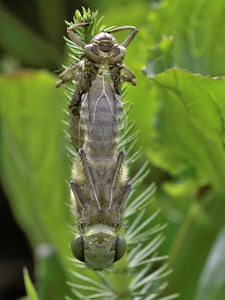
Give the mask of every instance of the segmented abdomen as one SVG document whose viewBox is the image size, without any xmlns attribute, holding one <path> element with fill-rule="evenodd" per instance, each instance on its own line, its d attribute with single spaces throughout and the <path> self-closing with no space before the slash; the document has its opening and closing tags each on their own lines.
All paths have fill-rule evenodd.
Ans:
<svg viewBox="0 0 225 300">
<path fill-rule="evenodd" d="M 85 210 L 81 210 L 75 201 L 73 204 L 73 208 L 79 220 L 79 224 L 91 224 L 102 223 L 112 227 L 119 224 L 120 226 L 120 217 L 118 210 L 123 199 L 121 195 L 126 183 L 127 177 L 127 170 L 126 165 L 121 163 L 123 159 L 124 154 L 120 154 L 120 159 L 118 159 L 118 154 L 116 150 L 116 144 L 119 131 L 119 124 L 123 107 L 119 96 L 115 93 L 113 88 L 110 83 L 106 82 L 104 76 L 97 76 L 88 92 L 82 96 L 82 101 L 80 113 L 81 117 L 80 123 L 84 137 L 84 141 L 80 155 L 80 159 L 76 160 L 73 169 L 73 179 L 80 187 L 80 191 L 83 205 L 85 206 Z"/>
<path fill-rule="evenodd" d="M 88 156 L 92 159 L 103 160 L 108 159 L 106 160 L 114 159 L 115 153 L 115 149 L 119 127 L 119 123 L 121 118 L 122 106 L 119 95 L 116 94 L 113 88 L 109 83 L 104 81 L 104 76 L 98 76 L 93 82 L 89 92 L 83 95 L 81 112 L 81 123 L 82 131 L 85 132 L 83 149 Z"/>
</svg>

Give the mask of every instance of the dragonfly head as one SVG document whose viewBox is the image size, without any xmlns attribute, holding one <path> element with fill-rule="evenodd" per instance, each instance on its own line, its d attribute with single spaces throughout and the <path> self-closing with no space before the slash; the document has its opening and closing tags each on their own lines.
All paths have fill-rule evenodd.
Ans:
<svg viewBox="0 0 225 300">
<path fill-rule="evenodd" d="M 110 228 L 103 228 L 98 223 L 98 231 L 89 231 L 82 235 L 77 235 L 73 240 L 71 244 L 71 249 L 74 256 L 79 260 L 86 263 L 87 267 L 96 270 L 100 270 L 110 268 L 112 264 L 122 258 L 126 250 L 126 245 L 125 240 L 121 237 L 115 235 L 115 232 L 111 231 L 110 232 Z M 107 233 L 106 231 L 101 229 L 107 229 Z"/>
</svg>

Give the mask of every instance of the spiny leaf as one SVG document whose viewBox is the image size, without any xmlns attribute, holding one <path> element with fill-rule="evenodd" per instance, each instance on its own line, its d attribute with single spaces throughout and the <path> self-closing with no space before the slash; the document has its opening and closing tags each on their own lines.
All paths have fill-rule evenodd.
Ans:
<svg viewBox="0 0 225 300">
<path fill-rule="evenodd" d="M 100 297 L 107 297 L 110 299 L 117 299 L 121 294 L 121 297 L 141 295 L 142 296 L 148 294 L 153 291 L 153 286 L 143 279 L 153 266 L 155 260 L 151 257 L 162 242 L 163 238 L 161 234 L 157 235 L 163 228 L 163 226 L 156 226 L 150 229 L 152 220 L 156 217 L 157 213 L 150 217 L 145 212 L 151 201 L 151 197 L 155 189 L 153 184 L 137 196 L 136 195 L 138 188 L 148 173 L 147 164 L 146 162 L 131 180 L 133 187 L 127 207 L 125 209 L 124 220 L 128 223 L 134 222 L 135 228 L 131 226 L 134 230 L 125 231 L 125 236 L 129 244 L 127 256 L 123 258 L 115 264 L 115 272 L 111 272 L 102 271 L 104 276 L 98 272 L 101 282 L 95 281 L 77 272 L 73 272 L 74 276 L 84 282 L 82 283 L 69 284 L 77 290 L 72 290 L 77 297 L 88 299 Z M 87 32 L 91 34 L 98 31 L 98 28 L 94 28 L 96 24 L 96 15 L 91 13 L 88 18 L 89 11 L 84 11 L 82 16 L 79 12 L 75 16 L 74 23 L 84 22 L 88 22 L 89 26 L 75 30 L 76 34 L 79 35 L 80 39 L 86 43 L 90 42 L 92 35 L 86 40 Z M 133 122 L 127 122 L 126 111 L 122 120 L 122 133 L 119 138 L 118 149 L 124 150 L 125 146 L 131 154 L 135 141 L 137 137 L 137 133 L 131 133 L 134 125 Z M 75 61 L 82 59 L 82 49 L 78 49 L 70 40 L 67 44 L 73 53 Z M 132 282 L 139 272 L 143 265 L 147 266 L 143 275 L 134 290 L 130 289 Z M 151 278 L 158 279 L 164 276 L 164 268 L 160 268 Z M 132 155 L 132 160 L 138 157 L 139 153 Z M 158 258 L 157 262 L 165 259 L 165 256 Z M 127 90 L 123 88 L 122 98 Z M 126 284 L 121 285 L 121 277 Z M 126 110 L 129 111 L 129 104 Z M 67 23 L 69 27 L 72 23 Z M 74 264 L 79 267 L 77 263 Z"/>
</svg>

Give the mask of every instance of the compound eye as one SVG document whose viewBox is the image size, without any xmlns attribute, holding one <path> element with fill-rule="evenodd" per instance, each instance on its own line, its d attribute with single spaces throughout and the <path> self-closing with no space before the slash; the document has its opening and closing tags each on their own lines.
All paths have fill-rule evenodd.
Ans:
<svg viewBox="0 0 225 300">
<path fill-rule="evenodd" d="M 75 258 L 77 258 L 79 261 L 84 262 L 85 262 L 84 253 L 84 244 L 83 239 L 81 235 L 78 235 L 72 240 L 71 245 L 71 250 Z"/>
<path fill-rule="evenodd" d="M 114 262 L 115 262 L 122 258 L 125 253 L 126 249 L 126 244 L 125 240 L 121 237 L 119 236 L 116 241 L 115 251 Z"/>
</svg>

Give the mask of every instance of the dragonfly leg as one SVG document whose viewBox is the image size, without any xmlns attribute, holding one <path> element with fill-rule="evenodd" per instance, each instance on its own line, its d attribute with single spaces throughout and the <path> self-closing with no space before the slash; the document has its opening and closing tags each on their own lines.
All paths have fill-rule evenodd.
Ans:
<svg viewBox="0 0 225 300">
<path fill-rule="evenodd" d="M 136 85 L 135 75 L 133 73 L 130 69 L 123 64 L 119 65 L 120 64 L 114 64 L 113 66 L 109 67 L 110 75 L 113 83 L 113 87 L 114 87 L 116 93 L 120 95 L 121 93 L 121 82 L 124 81 L 129 82 L 133 85 Z"/>
<path fill-rule="evenodd" d="M 83 204 L 84 203 L 88 204 L 88 202 L 84 194 L 83 194 L 81 189 L 78 183 L 74 181 L 71 181 L 70 183 L 71 189 L 77 202 L 80 207 L 82 211 L 82 220 L 85 220 L 84 214 L 85 212 L 85 208 Z"/>
<path fill-rule="evenodd" d="M 125 155 L 125 151 L 122 150 L 119 154 L 117 160 L 113 173 L 112 180 L 110 188 L 110 198 L 109 209 L 110 211 L 112 207 L 113 197 L 113 190 L 116 185 L 118 181 L 120 171 L 122 163 L 123 163 Z"/>
<path fill-rule="evenodd" d="M 117 199 L 115 204 L 119 203 L 118 212 L 120 212 L 124 205 L 129 195 L 131 190 L 132 184 L 128 183 L 126 183 L 123 189 Z"/>
<path fill-rule="evenodd" d="M 73 81 L 71 80 L 76 80 L 76 78 L 75 74 L 80 71 L 82 67 L 80 62 L 75 64 L 70 65 L 67 69 L 60 74 L 59 77 L 58 81 L 56 82 L 56 86 L 57 88 L 61 86 L 63 83 Z"/>
<path fill-rule="evenodd" d="M 102 211 L 101 206 L 98 200 L 95 187 L 94 185 L 92 172 L 91 167 L 88 160 L 86 155 L 83 149 L 79 149 L 78 153 L 79 153 L 82 163 L 84 170 L 84 172 L 88 180 L 93 192 L 94 197 L 98 205 L 99 210 Z"/>
<path fill-rule="evenodd" d="M 123 27 L 119 27 L 106 31 L 109 33 L 117 32 L 127 30 L 131 30 L 130 34 L 128 36 L 121 45 L 122 46 L 126 48 L 131 42 L 134 38 L 138 31 L 134 26 L 121 26 Z"/>
<path fill-rule="evenodd" d="M 67 31 L 68 35 L 73 42 L 79 46 L 83 48 L 84 48 L 86 44 L 82 41 L 80 39 L 74 31 L 74 29 L 78 28 L 79 27 L 84 27 L 89 25 L 89 23 L 79 23 L 75 24 L 72 24 L 69 28 L 68 26 Z"/>
<path fill-rule="evenodd" d="M 134 73 L 127 67 L 123 64 L 122 65 L 122 71 L 124 72 L 121 77 L 122 77 L 122 80 L 125 81 L 129 82 L 133 85 L 136 85 L 136 82 Z"/>
<path fill-rule="evenodd" d="M 119 206 L 117 210 L 118 214 L 118 218 L 114 225 L 114 227 L 117 227 L 121 225 L 120 220 L 120 214 L 121 210 L 123 207 L 130 193 L 132 185 L 130 183 L 126 183 L 124 187 L 120 193 L 116 201 L 115 200 L 115 204 L 118 204 Z"/>
</svg>

